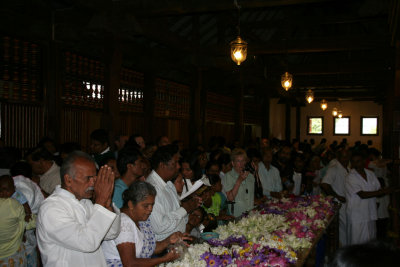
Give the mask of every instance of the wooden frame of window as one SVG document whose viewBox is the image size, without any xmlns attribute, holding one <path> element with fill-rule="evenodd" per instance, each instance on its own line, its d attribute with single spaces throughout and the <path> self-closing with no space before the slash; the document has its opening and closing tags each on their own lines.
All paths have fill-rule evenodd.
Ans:
<svg viewBox="0 0 400 267">
<path fill-rule="evenodd" d="M 333 135 L 336 136 L 349 136 L 351 133 L 351 121 L 350 116 L 343 116 L 342 118 L 334 117 L 333 118 Z M 336 133 L 336 120 L 339 119 L 348 119 L 348 133 Z"/>
<path fill-rule="evenodd" d="M 308 116 L 307 119 L 307 125 L 306 134 L 309 135 L 323 135 L 324 133 L 324 117 L 322 116 Z M 322 127 L 321 133 L 310 133 L 310 119 L 321 119 Z"/>
<path fill-rule="evenodd" d="M 363 136 L 379 136 L 379 117 L 377 116 L 361 116 L 360 119 L 360 135 Z M 363 133 L 363 119 L 369 119 L 367 118 L 372 118 L 376 119 L 376 124 L 377 122 L 376 129 L 376 134 L 367 134 Z"/>
</svg>

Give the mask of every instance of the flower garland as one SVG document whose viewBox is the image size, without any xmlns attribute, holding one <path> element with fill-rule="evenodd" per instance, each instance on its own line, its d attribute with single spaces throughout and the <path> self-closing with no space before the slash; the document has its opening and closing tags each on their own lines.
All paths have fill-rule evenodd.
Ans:
<svg viewBox="0 0 400 267">
<path fill-rule="evenodd" d="M 219 234 L 219 238 L 210 240 L 206 243 L 191 246 L 180 261 L 165 264 L 164 266 L 247 266 L 251 265 L 262 266 L 287 266 L 297 261 L 297 251 L 301 249 L 310 248 L 317 232 L 326 226 L 330 217 L 334 214 L 333 202 L 331 198 L 320 196 L 310 196 L 308 197 L 294 197 L 280 200 L 274 199 L 243 215 L 239 221 L 218 227 L 215 232 Z"/>
</svg>

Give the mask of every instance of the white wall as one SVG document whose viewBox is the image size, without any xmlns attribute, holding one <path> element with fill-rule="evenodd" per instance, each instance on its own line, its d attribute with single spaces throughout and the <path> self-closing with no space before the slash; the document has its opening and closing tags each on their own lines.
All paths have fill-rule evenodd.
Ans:
<svg viewBox="0 0 400 267">
<path fill-rule="evenodd" d="M 318 144 L 322 138 L 326 138 L 329 144 L 336 139 L 339 143 L 343 138 L 347 138 L 349 144 L 352 145 L 357 141 L 365 143 L 369 140 L 373 140 L 373 146 L 381 150 L 382 144 L 382 106 L 370 101 L 344 101 L 339 104 L 338 102 L 328 102 L 328 109 L 324 111 L 320 108 L 320 102 L 314 102 L 300 109 L 301 114 L 300 119 L 300 138 L 301 140 L 313 138 Z M 271 135 L 280 139 L 285 139 L 285 104 L 278 104 L 278 99 L 271 99 L 270 104 L 270 123 Z M 333 135 L 333 121 L 332 110 L 335 106 L 339 109 L 340 105 L 344 116 L 350 116 L 350 136 Z M 361 116 L 379 116 L 379 136 L 360 136 Z M 324 116 L 324 135 L 307 135 L 307 116 Z M 296 127 L 296 108 L 292 107 L 291 110 L 291 139 L 295 138 L 296 134 L 295 125 Z"/>
</svg>

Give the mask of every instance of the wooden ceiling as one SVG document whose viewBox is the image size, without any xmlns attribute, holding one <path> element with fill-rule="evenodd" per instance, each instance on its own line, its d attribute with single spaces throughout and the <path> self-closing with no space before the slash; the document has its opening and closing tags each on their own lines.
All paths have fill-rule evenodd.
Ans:
<svg viewBox="0 0 400 267">
<path fill-rule="evenodd" d="M 0 30 L 4 33 L 46 42 L 53 40 L 65 48 L 98 58 L 102 57 L 107 38 L 114 38 L 123 44 L 124 65 L 142 71 L 151 71 L 157 75 L 183 83 L 192 84 L 194 75 L 200 68 L 203 73 L 203 85 L 207 90 L 233 95 L 236 87 L 243 86 L 246 97 L 257 97 L 267 95 L 279 97 L 289 97 L 304 103 L 304 92 L 313 89 L 317 98 L 367 100 L 381 101 L 393 79 L 394 51 L 392 46 L 399 8 L 399 1 L 377 0 L 249 0 L 236 2 L 241 6 L 240 19 L 241 36 L 248 42 L 248 58 L 239 68 L 231 61 L 229 53 L 229 42 L 237 36 L 238 12 L 233 0 L 199 0 L 88 0 L 84 1 L 72 0 L 2 0 L 0 6 Z M 286 93 L 280 88 L 280 76 L 287 69 L 294 77 L 293 89 Z"/>
</svg>

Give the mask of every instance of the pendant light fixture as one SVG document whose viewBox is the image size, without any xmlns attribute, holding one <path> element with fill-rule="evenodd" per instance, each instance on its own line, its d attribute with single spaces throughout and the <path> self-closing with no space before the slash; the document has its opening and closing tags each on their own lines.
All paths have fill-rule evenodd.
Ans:
<svg viewBox="0 0 400 267">
<path fill-rule="evenodd" d="M 336 107 L 334 109 L 333 107 L 332 114 L 334 117 L 338 116 L 338 111 Z"/>
<path fill-rule="evenodd" d="M 237 0 L 234 0 L 234 5 L 237 7 L 238 11 L 238 23 L 237 27 L 238 31 L 238 35 L 234 40 L 230 42 L 230 48 L 231 58 L 237 65 L 241 65 L 241 63 L 245 61 L 247 57 L 247 42 L 243 40 L 240 36 L 240 10 L 241 6 L 238 5 Z"/>
<path fill-rule="evenodd" d="M 314 93 L 310 88 L 306 93 L 306 97 L 305 95 L 306 100 L 309 104 L 313 102 L 314 98 Z"/>
<path fill-rule="evenodd" d="M 324 99 L 323 99 L 320 104 L 321 109 L 325 111 L 328 107 L 328 104 L 326 100 Z"/>
<path fill-rule="evenodd" d="M 286 71 L 283 75 L 282 73 L 281 80 L 281 84 L 283 88 L 284 88 L 286 92 L 287 91 L 292 87 L 293 78 L 292 74 L 291 74 L 287 72 Z"/>
<path fill-rule="evenodd" d="M 343 116 L 342 110 L 341 112 L 339 109 L 337 116 L 338 118 L 342 118 Z"/>
</svg>

